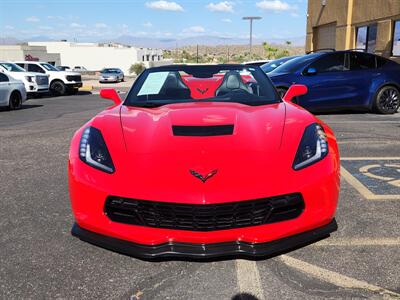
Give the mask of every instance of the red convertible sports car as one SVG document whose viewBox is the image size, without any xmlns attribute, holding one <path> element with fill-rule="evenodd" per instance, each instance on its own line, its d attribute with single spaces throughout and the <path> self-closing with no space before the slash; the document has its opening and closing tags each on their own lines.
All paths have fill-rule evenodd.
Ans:
<svg viewBox="0 0 400 300">
<path fill-rule="evenodd" d="M 72 207 L 76 222 L 71 233 L 85 241 L 119 252 L 146 259 L 172 257 L 206 258 L 220 256 L 270 256 L 302 246 L 326 237 L 338 228 L 334 218 L 339 192 L 339 154 L 334 134 L 330 128 L 305 110 L 292 103 L 290 99 L 308 92 L 305 86 L 293 85 L 281 100 L 269 79 L 259 67 L 239 65 L 175 65 L 147 69 L 136 80 L 123 102 L 113 89 L 101 90 L 102 97 L 114 100 L 114 105 L 96 116 L 74 134 L 69 155 L 69 185 Z"/>
</svg>

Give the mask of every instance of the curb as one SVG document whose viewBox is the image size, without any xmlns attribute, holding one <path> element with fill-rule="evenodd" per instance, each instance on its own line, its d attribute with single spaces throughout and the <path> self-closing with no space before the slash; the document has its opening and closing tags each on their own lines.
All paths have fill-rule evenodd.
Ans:
<svg viewBox="0 0 400 300">
<path fill-rule="evenodd" d="M 78 89 L 80 90 L 78 91 L 85 91 L 89 92 L 93 90 L 93 86 L 91 85 L 84 85 Z"/>
</svg>

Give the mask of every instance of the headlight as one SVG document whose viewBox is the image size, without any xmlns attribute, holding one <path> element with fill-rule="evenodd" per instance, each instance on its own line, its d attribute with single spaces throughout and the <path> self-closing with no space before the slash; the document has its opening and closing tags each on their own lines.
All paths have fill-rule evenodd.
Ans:
<svg viewBox="0 0 400 300">
<path fill-rule="evenodd" d="M 100 130 L 93 127 L 87 127 L 83 132 L 80 142 L 79 155 L 81 160 L 87 164 L 93 167 L 108 173 L 113 173 L 115 170 L 111 157 L 101 133 Z"/>
<path fill-rule="evenodd" d="M 34 76 L 25 76 L 25 79 L 29 82 L 33 82 L 34 78 Z"/>
<path fill-rule="evenodd" d="M 299 170 L 306 167 L 311 165 L 323 159 L 328 153 L 328 147 L 327 138 L 325 133 L 322 127 L 318 124 L 314 123 L 306 127 L 296 154 L 295 159 L 293 165 L 293 170 Z"/>
</svg>

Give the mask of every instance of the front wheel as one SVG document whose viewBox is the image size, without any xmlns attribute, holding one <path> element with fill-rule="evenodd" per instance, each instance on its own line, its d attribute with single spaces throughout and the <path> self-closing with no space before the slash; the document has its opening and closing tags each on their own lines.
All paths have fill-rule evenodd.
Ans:
<svg viewBox="0 0 400 300">
<path fill-rule="evenodd" d="M 50 89 L 53 95 L 57 96 L 64 95 L 66 92 L 66 87 L 64 83 L 60 81 L 53 81 L 50 86 Z"/>
<path fill-rule="evenodd" d="M 22 106 L 22 98 L 19 92 L 14 92 L 10 95 L 9 104 L 9 109 L 12 110 L 20 109 Z"/>
<path fill-rule="evenodd" d="M 400 106 L 400 94 L 398 89 L 393 86 L 385 86 L 379 90 L 374 100 L 373 107 L 375 112 L 382 114 L 392 114 L 396 113 Z"/>
</svg>

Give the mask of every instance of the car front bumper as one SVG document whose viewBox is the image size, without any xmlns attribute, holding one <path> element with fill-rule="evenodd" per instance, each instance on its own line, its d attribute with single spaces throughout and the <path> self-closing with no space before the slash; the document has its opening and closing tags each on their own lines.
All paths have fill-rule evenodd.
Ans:
<svg viewBox="0 0 400 300">
<path fill-rule="evenodd" d="M 100 77 L 99 80 L 99 82 L 116 82 L 120 79 L 117 77 L 111 77 L 103 78 L 105 77 Z"/>
<path fill-rule="evenodd" d="M 72 89 L 77 89 L 83 86 L 82 82 L 75 82 L 71 83 L 68 83 L 66 84 L 67 88 Z"/>
<path fill-rule="evenodd" d="M 321 227 L 285 238 L 264 243 L 251 243 L 240 241 L 206 244 L 200 244 L 173 242 L 153 245 L 147 245 L 135 243 L 103 235 L 84 229 L 75 223 L 71 231 L 72 235 L 77 237 L 82 240 L 101 247 L 120 253 L 144 259 L 171 258 L 178 258 L 182 257 L 196 259 L 203 259 L 221 257 L 237 256 L 250 257 L 265 257 L 277 255 L 312 243 L 327 237 L 333 232 L 337 230 L 337 224 L 334 218 L 329 223 Z"/>
</svg>

